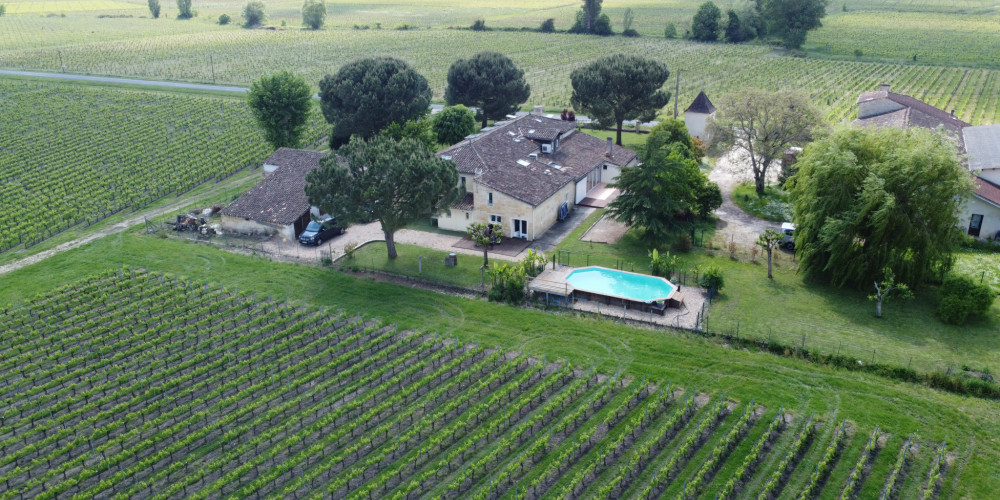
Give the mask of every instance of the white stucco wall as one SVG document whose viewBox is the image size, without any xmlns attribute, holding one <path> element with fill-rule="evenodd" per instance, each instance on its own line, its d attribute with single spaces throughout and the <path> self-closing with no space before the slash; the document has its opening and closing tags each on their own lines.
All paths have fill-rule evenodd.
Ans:
<svg viewBox="0 0 1000 500">
<path fill-rule="evenodd" d="M 971 220 L 972 214 L 979 214 L 984 215 L 979 237 L 983 239 L 990 237 L 996 237 L 998 231 L 1000 231 L 1000 208 L 976 196 L 972 196 L 967 201 L 963 211 L 960 212 L 958 226 L 962 230 L 963 234 L 967 234 Z"/>
<path fill-rule="evenodd" d="M 689 133 L 693 137 L 697 137 L 704 140 L 708 138 L 705 135 L 707 120 L 710 115 L 701 113 L 689 112 L 685 112 L 684 121 Z"/>
</svg>

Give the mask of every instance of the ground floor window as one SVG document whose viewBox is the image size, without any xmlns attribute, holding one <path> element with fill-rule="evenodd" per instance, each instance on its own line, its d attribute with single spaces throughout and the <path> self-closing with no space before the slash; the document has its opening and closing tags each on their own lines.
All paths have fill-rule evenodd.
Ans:
<svg viewBox="0 0 1000 500">
<path fill-rule="evenodd" d="M 502 219 L 500 215 L 496 215 L 492 214 L 490 216 L 490 223 L 502 223 Z"/>
<path fill-rule="evenodd" d="M 972 214 L 970 224 L 968 230 L 968 234 L 977 238 L 980 234 L 983 218 L 984 216 L 981 214 Z"/>
</svg>

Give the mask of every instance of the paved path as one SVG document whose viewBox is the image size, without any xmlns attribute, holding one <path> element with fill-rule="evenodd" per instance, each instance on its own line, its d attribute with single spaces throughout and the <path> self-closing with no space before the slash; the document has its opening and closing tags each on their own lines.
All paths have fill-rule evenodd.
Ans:
<svg viewBox="0 0 1000 500">
<path fill-rule="evenodd" d="M 15 271 L 67 251 L 77 248 L 102 237 L 122 232 L 133 226 L 144 223 L 146 218 L 153 218 L 187 209 L 195 200 L 232 189 L 241 183 L 247 180 L 241 176 L 234 176 L 215 185 L 209 190 L 195 195 L 188 194 L 168 205 L 159 208 L 139 211 L 124 221 L 108 226 L 76 239 L 60 244 L 55 247 L 7 264 L 0 266 L 0 275 Z"/>
<path fill-rule="evenodd" d="M 248 88 L 221 85 L 189 83 L 110 77 L 71 74 L 8 70 L 0 70 L 0 74 L 7 75 L 82 81 L 87 81 L 133 85 L 152 86 L 227 92 L 243 93 L 250 92 Z"/>
<path fill-rule="evenodd" d="M 727 243 L 733 241 L 740 245 L 747 246 L 754 245 L 766 228 L 779 229 L 780 224 L 760 219 L 748 214 L 733 203 L 732 198 L 732 191 L 738 183 L 748 180 L 749 165 L 743 165 L 747 160 L 739 153 L 731 150 L 718 159 L 715 166 L 709 174 L 709 179 L 718 184 L 723 196 L 723 204 L 715 213 L 720 219 L 716 229 L 717 237 L 724 238 Z M 776 169 L 772 168 L 769 173 L 776 174 Z"/>
</svg>

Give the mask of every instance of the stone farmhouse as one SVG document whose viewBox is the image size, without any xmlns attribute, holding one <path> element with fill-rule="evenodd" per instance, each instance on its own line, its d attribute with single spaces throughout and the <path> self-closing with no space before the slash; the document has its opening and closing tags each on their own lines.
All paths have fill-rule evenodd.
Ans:
<svg viewBox="0 0 1000 500">
<path fill-rule="evenodd" d="M 953 112 L 947 112 L 910 96 L 891 92 L 889 85 L 882 84 L 878 91 L 862 93 L 858 99 L 858 119 L 854 122 L 855 126 L 895 127 L 899 128 L 918 127 L 942 130 L 956 141 L 957 147 L 973 179 L 975 188 L 962 210 L 959 223 L 963 230 L 969 235 L 980 238 L 1000 239 L 1000 125 L 974 126 L 955 117 Z"/>
<path fill-rule="evenodd" d="M 221 211 L 221 225 L 224 232 L 230 233 L 271 235 L 276 234 L 286 241 L 293 241 L 310 221 L 312 215 L 320 215 L 318 209 L 310 205 L 304 190 L 307 172 L 319 167 L 319 161 L 328 154 L 289 148 L 280 148 L 263 162 L 264 179 Z"/>
<path fill-rule="evenodd" d="M 603 206 L 609 198 L 606 184 L 616 179 L 622 166 L 636 165 L 638 160 L 635 152 L 613 144 L 609 137 L 606 142 L 576 130 L 576 122 L 550 118 L 537 114 L 527 114 L 504 122 L 500 122 L 438 153 L 439 157 L 454 162 L 466 194 L 447 212 L 437 217 L 438 227 L 463 232 L 471 222 L 502 223 L 504 234 L 509 237 L 535 240 L 578 205 Z"/>
</svg>

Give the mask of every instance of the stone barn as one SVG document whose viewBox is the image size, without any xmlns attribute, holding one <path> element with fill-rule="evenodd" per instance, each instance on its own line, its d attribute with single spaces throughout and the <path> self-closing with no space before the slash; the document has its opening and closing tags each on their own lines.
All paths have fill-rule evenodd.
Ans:
<svg viewBox="0 0 1000 500">
<path fill-rule="evenodd" d="M 283 240 L 294 241 L 309 222 L 311 215 L 319 215 L 318 210 L 311 206 L 304 191 L 306 175 L 318 166 L 325 153 L 287 148 L 280 148 L 263 162 L 264 179 L 221 211 L 221 225 L 224 232 L 229 233 L 263 235 L 279 235 Z"/>
</svg>

